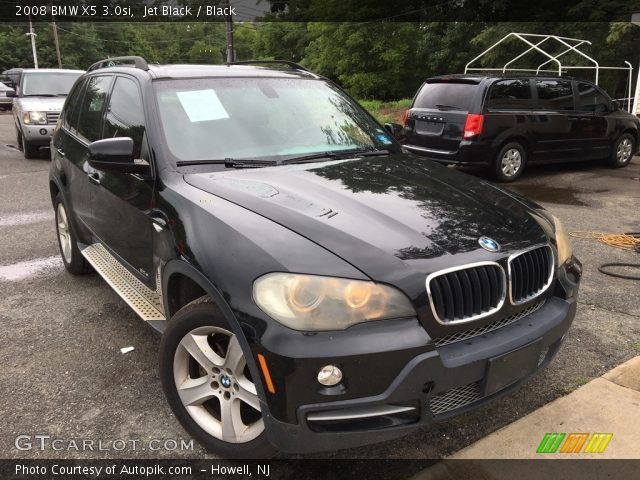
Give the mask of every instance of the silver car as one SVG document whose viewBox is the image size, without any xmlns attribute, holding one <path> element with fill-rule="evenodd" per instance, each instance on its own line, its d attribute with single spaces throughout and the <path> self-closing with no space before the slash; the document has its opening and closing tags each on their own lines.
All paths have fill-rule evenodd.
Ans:
<svg viewBox="0 0 640 480">
<path fill-rule="evenodd" d="M 5 85 L 5 84 L 0 82 L 0 110 L 7 110 L 11 109 L 12 105 L 13 99 L 11 95 L 7 96 L 7 92 L 13 92 L 13 89 L 9 86 Z"/>
<path fill-rule="evenodd" d="M 17 144 L 27 159 L 37 157 L 41 147 L 49 145 L 50 139 L 59 116 L 66 97 L 77 78 L 85 72 L 80 70 L 50 69 L 24 69 L 18 86 L 16 90 L 12 109 L 15 123 Z"/>
</svg>

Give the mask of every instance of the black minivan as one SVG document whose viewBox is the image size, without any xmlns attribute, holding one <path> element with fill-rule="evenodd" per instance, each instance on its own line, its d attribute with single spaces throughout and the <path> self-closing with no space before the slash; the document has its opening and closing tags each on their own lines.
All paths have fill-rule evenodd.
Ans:
<svg viewBox="0 0 640 480">
<path fill-rule="evenodd" d="M 637 151 L 640 125 L 640 120 L 635 116 L 622 110 L 602 89 L 590 82 L 567 77 L 519 77 L 464 75 L 431 77 L 421 86 L 403 120 L 406 139 L 405 147 L 413 153 L 428 157 L 442 163 L 487 166 L 498 181 L 511 182 L 521 175 L 526 164 L 560 162 L 608 158 L 614 167 L 625 167 Z"/>
</svg>

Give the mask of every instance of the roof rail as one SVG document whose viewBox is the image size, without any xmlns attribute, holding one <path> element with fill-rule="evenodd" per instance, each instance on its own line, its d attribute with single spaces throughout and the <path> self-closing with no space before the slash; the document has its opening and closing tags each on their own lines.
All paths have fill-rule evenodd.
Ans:
<svg viewBox="0 0 640 480">
<path fill-rule="evenodd" d="M 147 71 L 149 68 L 147 61 L 143 58 L 139 56 L 124 56 L 120 57 L 114 57 L 101 60 L 91 65 L 87 70 L 88 72 L 102 68 L 106 68 L 116 66 L 132 66 L 139 69 Z"/>
<path fill-rule="evenodd" d="M 248 61 L 242 61 L 228 62 L 227 65 L 265 65 L 278 64 L 285 65 L 289 67 L 294 70 L 301 70 L 309 73 L 309 70 L 295 62 L 284 60 L 250 60 Z"/>
</svg>

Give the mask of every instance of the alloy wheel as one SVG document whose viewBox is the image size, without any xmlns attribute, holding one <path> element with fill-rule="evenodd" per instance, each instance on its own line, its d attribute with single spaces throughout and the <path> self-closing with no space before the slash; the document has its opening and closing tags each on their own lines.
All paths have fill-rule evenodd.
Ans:
<svg viewBox="0 0 640 480">
<path fill-rule="evenodd" d="M 633 147 L 632 141 L 628 138 L 624 138 L 619 142 L 616 153 L 616 158 L 618 163 L 622 164 L 626 163 L 631 159 Z"/>
<path fill-rule="evenodd" d="M 511 148 L 506 151 L 503 156 L 501 160 L 501 169 L 503 173 L 506 177 L 512 177 L 518 173 L 522 165 L 522 157 L 519 149 Z"/>
<path fill-rule="evenodd" d="M 62 203 L 58 203 L 56 211 L 58 235 L 60 243 L 61 252 L 65 261 L 70 265 L 72 258 L 72 248 L 69 224 L 67 215 L 64 207 Z"/>
<path fill-rule="evenodd" d="M 215 326 L 197 327 L 182 338 L 174 355 L 173 370 L 175 385 L 180 399 L 186 410 L 195 422 L 207 433 L 220 440 L 231 443 L 244 443 L 255 439 L 264 429 L 257 392 L 247 367 L 245 358 L 237 338 L 232 332 Z"/>
</svg>

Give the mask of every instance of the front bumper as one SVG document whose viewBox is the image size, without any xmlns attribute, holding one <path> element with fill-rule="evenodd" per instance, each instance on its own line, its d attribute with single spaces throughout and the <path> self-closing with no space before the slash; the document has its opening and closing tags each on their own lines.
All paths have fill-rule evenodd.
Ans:
<svg viewBox="0 0 640 480">
<path fill-rule="evenodd" d="M 543 306 L 529 315 L 489 333 L 436 348 L 430 338 L 421 353 L 415 354 L 416 348 L 410 350 L 414 355 L 405 362 L 399 373 L 389 372 L 375 360 L 366 366 L 364 356 L 359 374 L 368 377 L 364 380 L 378 385 L 380 376 L 386 386 L 379 394 L 358 398 L 339 400 L 340 392 L 336 391 L 334 397 L 328 396 L 325 403 L 306 403 L 296 409 L 297 423 L 285 422 L 268 413 L 264 417 L 269 440 L 279 449 L 292 453 L 301 453 L 345 448 L 384 441 L 404 435 L 409 431 L 439 420 L 446 419 L 477 407 L 512 390 L 525 381 L 536 371 L 548 364 L 558 350 L 565 334 L 572 322 L 576 311 L 575 297 L 566 299 L 553 296 L 547 298 Z M 534 370 L 499 390 L 487 395 L 482 392 L 490 359 L 532 344 L 538 351 L 538 362 Z M 389 414 L 361 417 L 362 413 L 385 409 Z M 405 336 L 411 327 L 407 324 L 407 332 L 398 331 L 399 336 Z M 350 372 L 345 370 L 345 381 L 349 381 Z M 326 419 L 314 422 L 313 417 Z"/>
<path fill-rule="evenodd" d="M 32 145 L 44 146 L 48 146 L 49 144 L 55 128 L 55 124 L 29 125 L 21 124 L 22 134 L 27 142 Z"/>
</svg>

